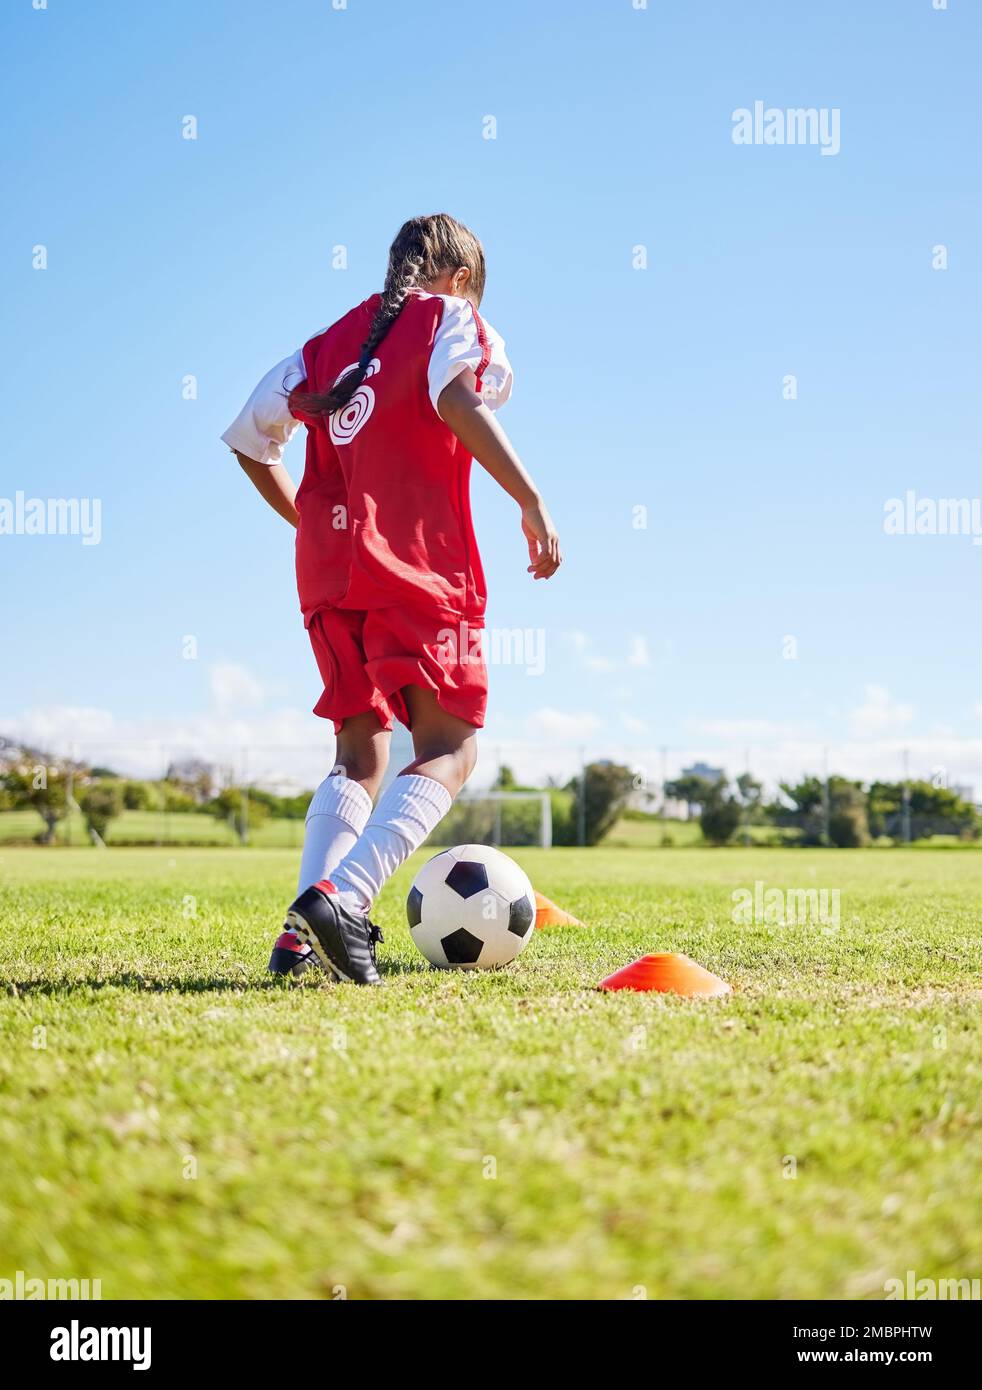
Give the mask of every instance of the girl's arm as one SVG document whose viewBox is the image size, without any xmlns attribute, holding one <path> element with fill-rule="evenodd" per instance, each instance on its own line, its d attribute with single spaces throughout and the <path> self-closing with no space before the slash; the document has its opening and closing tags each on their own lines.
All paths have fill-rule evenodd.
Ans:
<svg viewBox="0 0 982 1390">
<path fill-rule="evenodd" d="M 458 374 L 439 394 L 438 413 L 472 456 L 521 507 L 523 531 L 528 543 L 530 563 L 527 570 L 537 579 L 547 579 L 556 572 L 562 560 L 558 535 L 540 494 L 500 425 L 477 391 L 474 371 L 467 369 Z"/>
<path fill-rule="evenodd" d="M 296 489 L 289 475 L 281 464 L 263 464 L 234 450 L 239 463 L 262 497 L 274 510 L 294 527 L 298 525 L 299 515 L 295 505 Z"/>
<path fill-rule="evenodd" d="M 295 503 L 296 489 L 280 461 L 285 447 L 301 424 L 290 412 L 288 402 L 290 391 L 305 379 L 306 372 L 302 350 L 276 365 L 259 382 L 239 414 L 222 436 L 223 442 L 232 450 L 242 468 L 266 502 L 281 516 L 296 528 L 299 518 Z"/>
</svg>

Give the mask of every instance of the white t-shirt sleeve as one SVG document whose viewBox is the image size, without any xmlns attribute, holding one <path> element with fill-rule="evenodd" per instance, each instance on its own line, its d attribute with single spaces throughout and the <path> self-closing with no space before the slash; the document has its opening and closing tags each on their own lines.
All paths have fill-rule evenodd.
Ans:
<svg viewBox="0 0 982 1390">
<path fill-rule="evenodd" d="M 240 413 L 221 437 L 229 448 L 263 464 L 273 465 L 281 461 L 284 448 L 299 426 L 299 422 L 290 414 L 287 404 L 288 393 L 307 378 L 301 350 L 273 367 L 257 385 Z"/>
<path fill-rule="evenodd" d="M 485 352 L 473 307 L 467 299 L 446 295 L 441 297 L 444 301 L 444 313 L 432 347 L 428 371 L 429 392 L 434 409 L 438 411 L 439 396 L 448 384 L 464 369 L 478 370 Z M 482 374 L 482 396 L 491 410 L 498 410 L 510 396 L 512 387 L 512 370 L 506 355 L 504 340 L 482 317 L 483 326 L 491 356 Z"/>
</svg>

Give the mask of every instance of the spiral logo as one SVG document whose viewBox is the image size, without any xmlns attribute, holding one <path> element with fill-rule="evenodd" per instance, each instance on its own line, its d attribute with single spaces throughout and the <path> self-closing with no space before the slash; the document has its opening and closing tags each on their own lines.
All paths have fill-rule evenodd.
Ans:
<svg viewBox="0 0 982 1390">
<path fill-rule="evenodd" d="M 368 365 L 365 380 L 356 390 L 346 405 L 340 410 L 331 415 L 329 423 L 329 432 L 334 445 L 349 443 L 365 424 L 371 415 L 375 404 L 375 393 L 367 383 L 368 378 L 380 370 L 381 364 L 377 358 L 373 358 Z M 335 384 L 349 372 L 357 367 L 358 363 L 353 363 L 341 372 L 336 379 Z"/>
</svg>

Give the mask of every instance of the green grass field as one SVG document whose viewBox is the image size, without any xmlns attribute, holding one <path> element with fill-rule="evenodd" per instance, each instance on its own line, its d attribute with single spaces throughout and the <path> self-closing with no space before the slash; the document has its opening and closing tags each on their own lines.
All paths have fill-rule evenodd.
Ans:
<svg viewBox="0 0 982 1390">
<path fill-rule="evenodd" d="M 590 923 L 589 928 L 539 931 L 518 963 L 500 974 L 432 972 L 414 951 L 401 912 L 412 864 L 387 889 L 380 904 L 386 988 L 374 991 L 316 983 L 292 989 L 264 975 L 269 946 L 294 882 L 296 855 L 286 850 L 0 850 L 0 1148 L 0 1276 L 101 1278 L 103 1297 L 385 1298 L 882 1297 L 889 1277 L 977 1277 L 982 1272 L 980 946 L 982 856 L 911 851 L 614 849 L 515 852 L 539 888 Z M 594 991 L 600 977 L 644 952 L 681 949 L 733 982 L 731 999 L 702 1002 Z M 732 893 L 761 879 L 771 886 L 840 889 L 840 928 L 734 925 Z"/>
<path fill-rule="evenodd" d="M 235 847 L 239 843 L 231 824 L 202 812 L 171 813 L 127 810 L 111 822 L 107 837 L 109 845 L 126 846 L 186 845 Z M 0 846 L 30 845 L 44 828 L 43 821 L 35 810 L 0 811 Z M 271 818 L 252 832 L 251 840 L 259 848 L 295 848 L 298 854 L 303 842 L 304 821 Z M 75 813 L 58 824 L 56 838 L 58 846 L 91 847 L 83 815 Z"/>
</svg>

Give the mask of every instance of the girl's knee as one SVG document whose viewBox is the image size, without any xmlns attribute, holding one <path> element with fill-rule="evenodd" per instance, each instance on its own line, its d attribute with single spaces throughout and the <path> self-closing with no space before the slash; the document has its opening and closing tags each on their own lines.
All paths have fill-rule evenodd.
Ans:
<svg viewBox="0 0 982 1390">
<path fill-rule="evenodd" d="M 387 758 L 364 754 L 360 752 L 346 757 L 339 756 L 330 775 L 343 777 L 367 786 L 373 796 L 373 786 L 381 781 L 387 768 Z"/>
<path fill-rule="evenodd" d="M 449 774 L 447 779 L 450 784 L 451 795 L 456 796 L 467 782 L 474 770 L 477 759 L 477 751 L 473 739 L 468 741 L 448 751 L 444 754 L 451 766 L 446 770 Z"/>
<path fill-rule="evenodd" d="M 477 758 L 475 741 L 471 738 L 462 741 L 452 738 L 435 737 L 424 741 L 416 737 L 416 758 L 402 771 L 406 774 L 430 776 L 444 785 L 452 796 L 456 796 L 473 772 Z"/>
<path fill-rule="evenodd" d="M 381 781 L 387 768 L 389 756 L 389 736 L 383 731 L 363 733 L 345 728 L 338 739 L 336 760 L 332 775 L 341 775 L 363 784 L 376 784 Z"/>
</svg>

